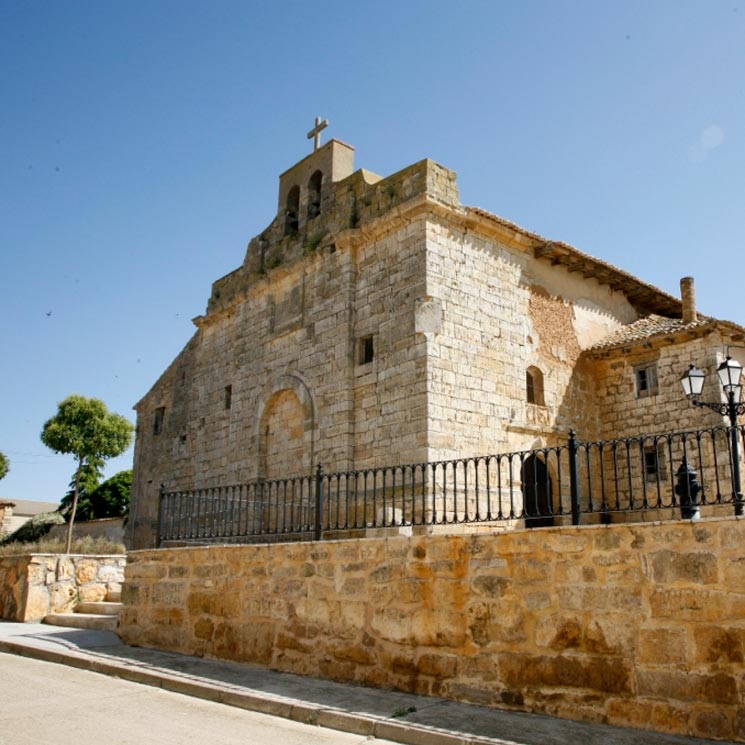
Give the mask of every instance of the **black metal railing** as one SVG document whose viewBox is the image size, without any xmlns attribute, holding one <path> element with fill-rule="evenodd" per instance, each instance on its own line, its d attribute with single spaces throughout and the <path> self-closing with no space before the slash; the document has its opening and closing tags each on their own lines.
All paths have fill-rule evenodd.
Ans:
<svg viewBox="0 0 745 745">
<path fill-rule="evenodd" d="M 733 486 L 731 431 L 727 426 L 700 430 L 659 434 L 596 442 L 579 442 L 571 431 L 566 445 L 509 453 L 325 474 L 320 464 L 313 475 L 187 490 L 162 488 L 159 521 L 160 544 L 171 542 L 262 542 L 362 535 L 378 529 L 477 524 L 503 524 L 523 520 L 527 527 L 604 522 L 693 517 L 722 505 L 731 505 L 739 515 L 743 507 Z M 744 427 L 735 430 L 742 443 Z"/>
</svg>

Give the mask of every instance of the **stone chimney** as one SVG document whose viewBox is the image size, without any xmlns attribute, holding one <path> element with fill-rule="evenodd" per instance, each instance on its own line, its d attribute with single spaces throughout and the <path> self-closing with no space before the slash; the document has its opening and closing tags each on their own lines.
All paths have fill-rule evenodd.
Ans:
<svg viewBox="0 0 745 745">
<path fill-rule="evenodd" d="M 680 280 L 682 307 L 682 318 L 685 324 L 697 322 L 697 316 L 694 281 L 694 277 L 685 277 Z"/>
</svg>

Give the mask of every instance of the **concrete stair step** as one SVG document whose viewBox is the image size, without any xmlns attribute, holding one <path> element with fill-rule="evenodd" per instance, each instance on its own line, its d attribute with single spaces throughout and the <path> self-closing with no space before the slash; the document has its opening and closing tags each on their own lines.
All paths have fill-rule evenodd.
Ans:
<svg viewBox="0 0 745 745">
<path fill-rule="evenodd" d="M 115 615 L 107 615 L 84 613 L 59 613 L 45 616 L 42 622 L 51 625 L 76 628 L 113 631 L 116 631 L 118 623 L 118 617 Z"/>
<path fill-rule="evenodd" d="M 101 601 L 92 601 L 88 602 L 82 602 L 78 603 L 75 609 L 75 613 L 80 614 L 94 614 L 112 616 L 117 616 L 123 607 L 121 602 Z"/>
</svg>

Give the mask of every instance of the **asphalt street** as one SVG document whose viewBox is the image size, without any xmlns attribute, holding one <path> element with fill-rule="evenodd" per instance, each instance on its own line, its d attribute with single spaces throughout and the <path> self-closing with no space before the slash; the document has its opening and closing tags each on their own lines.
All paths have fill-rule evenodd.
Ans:
<svg viewBox="0 0 745 745">
<path fill-rule="evenodd" d="M 399 743 L 410 745 L 711 745 L 711 740 L 553 718 L 543 715 L 503 710 L 389 690 L 371 688 L 278 672 L 255 665 L 187 656 L 171 652 L 125 645 L 114 632 L 77 629 L 33 623 L 4 622 L 0 622 L 0 671 L 4 672 L 0 692 L 0 745 L 73 745 L 128 745 L 132 743 L 262 743 L 307 743 Z"/>
<path fill-rule="evenodd" d="M 99 674 L 52 663 L 0 653 L 0 666 L 4 683 L 0 688 L 0 744 L 5 745 L 123 745 L 182 745 L 189 743 L 224 745 L 271 745 L 395 745 L 388 740 L 374 739 L 240 709 L 114 678 L 105 678 Z"/>
</svg>

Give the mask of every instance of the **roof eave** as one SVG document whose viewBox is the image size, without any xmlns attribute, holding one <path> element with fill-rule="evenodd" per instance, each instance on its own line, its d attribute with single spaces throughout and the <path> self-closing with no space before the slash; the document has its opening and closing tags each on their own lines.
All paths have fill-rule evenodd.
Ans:
<svg viewBox="0 0 745 745">
<path fill-rule="evenodd" d="M 632 306 L 641 314 L 656 313 L 669 317 L 680 317 L 682 313 L 682 301 L 606 262 L 595 258 L 564 242 L 552 241 L 478 207 L 467 207 L 466 210 L 482 218 L 512 235 L 521 239 L 521 243 L 531 249 L 535 258 L 548 261 L 553 265 L 560 265 L 571 272 L 578 272 L 587 278 L 592 278 L 616 291 L 622 292 L 627 298 Z"/>
</svg>

